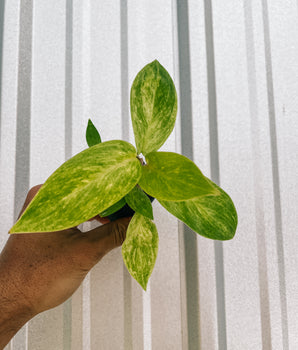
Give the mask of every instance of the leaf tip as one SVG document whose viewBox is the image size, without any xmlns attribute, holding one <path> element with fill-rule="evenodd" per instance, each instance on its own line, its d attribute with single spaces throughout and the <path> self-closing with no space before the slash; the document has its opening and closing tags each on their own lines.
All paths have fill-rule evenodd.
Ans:
<svg viewBox="0 0 298 350">
<path fill-rule="evenodd" d="M 146 281 L 141 281 L 143 282 L 139 281 L 139 283 L 144 291 L 146 292 L 147 290 L 148 280 Z"/>
<path fill-rule="evenodd" d="M 91 126 L 92 124 L 93 126 L 93 123 L 91 119 L 89 117 L 88 120 L 87 127 Z"/>
<path fill-rule="evenodd" d="M 149 66 L 154 67 L 154 68 L 158 73 L 161 70 L 165 70 L 165 69 L 157 59 L 156 59 L 150 63 Z"/>
<path fill-rule="evenodd" d="M 13 234 L 16 233 L 15 229 L 15 225 L 13 225 L 8 232 L 9 234 Z"/>
<path fill-rule="evenodd" d="M 16 223 L 12 226 L 8 232 L 10 234 L 27 233 L 24 231 L 22 231 L 23 226 L 22 224 L 20 225 L 21 218 L 19 218 Z"/>
</svg>

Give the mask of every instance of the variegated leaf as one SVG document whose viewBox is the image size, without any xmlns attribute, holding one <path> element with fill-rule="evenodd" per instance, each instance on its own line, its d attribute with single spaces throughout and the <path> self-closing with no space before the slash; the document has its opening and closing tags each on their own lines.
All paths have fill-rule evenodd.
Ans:
<svg viewBox="0 0 298 350">
<path fill-rule="evenodd" d="M 130 207 L 132 209 L 136 212 L 137 212 L 153 220 L 153 214 L 152 205 L 150 200 L 148 196 L 142 191 L 140 187 L 136 186 L 125 196 L 125 200 Z"/>
<path fill-rule="evenodd" d="M 234 205 L 230 197 L 219 187 L 216 184 L 212 183 L 219 191 L 219 195 L 210 195 L 202 196 L 184 201 L 175 202 L 175 201 L 159 201 L 168 211 L 189 226 L 195 232 L 205 237 L 216 240 L 228 240 L 234 237 L 237 225 L 237 213 Z M 207 180 L 211 183 L 211 180 Z"/>
<path fill-rule="evenodd" d="M 138 154 L 142 153 L 145 155 L 160 148 L 164 143 L 172 131 L 175 123 L 177 111 L 177 96 L 174 84 L 170 76 L 164 67 L 156 60 L 143 68 L 137 75 L 134 81 L 131 89 L 130 98 L 131 115 L 136 144 Z"/>
<path fill-rule="evenodd" d="M 154 267 L 158 251 L 158 240 L 159 242 L 158 233 L 155 224 L 148 218 L 138 213 L 135 213 L 128 227 L 125 240 L 122 246 L 122 254 L 124 262 L 131 276 L 141 285 L 144 290 L 146 290 L 148 281 Z"/>
<path fill-rule="evenodd" d="M 142 167 L 139 161 L 136 157 L 136 150 L 132 145 L 124 141 L 113 140 L 96 145 L 79 153 L 64 163 L 49 177 L 22 215 L 15 225 L 11 228 L 10 233 L 27 232 L 42 232 L 62 230 L 75 226 L 95 216 L 109 207 L 118 201 L 130 191 L 137 183 L 141 175 Z"/>
<path fill-rule="evenodd" d="M 172 200 L 176 201 L 188 199 L 208 194 L 218 194 L 218 190 L 208 182 L 197 166 L 192 161 L 186 157 L 172 152 L 152 152 L 146 156 L 146 160 L 147 164 L 143 167 L 142 177 L 138 183 L 145 192 L 159 200 Z"/>
</svg>

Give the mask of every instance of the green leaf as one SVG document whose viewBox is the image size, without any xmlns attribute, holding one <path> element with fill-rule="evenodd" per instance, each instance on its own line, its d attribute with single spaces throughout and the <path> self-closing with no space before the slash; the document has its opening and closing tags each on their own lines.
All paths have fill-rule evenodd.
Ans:
<svg viewBox="0 0 298 350">
<path fill-rule="evenodd" d="M 120 200 L 105 210 L 99 214 L 101 217 L 105 217 L 115 213 L 117 211 L 121 209 L 126 203 L 125 199 L 123 198 L 120 199 Z"/>
<path fill-rule="evenodd" d="M 153 220 L 153 214 L 152 205 L 150 200 L 148 196 L 141 190 L 139 186 L 135 186 L 125 197 L 126 204 L 127 203 L 130 207 L 130 208 L 139 213 Z"/>
<path fill-rule="evenodd" d="M 164 208 L 168 210 L 172 214 L 189 226 L 192 230 L 201 235 L 208 238 L 218 240 L 228 240 L 234 237 L 237 225 L 237 212 L 231 199 L 226 192 L 225 192 L 219 187 L 208 179 L 209 182 L 218 189 L 220 195 L 210 195 L 202 196 L 188 200 L 176 202 L 172 201 L 159 201 Z"/>
<path fill-rule="evenodd" d="M 97 144 L 101 143 L 101 138 L 98 131 L 92 122 L 91 119 L 88 119 L 88 123 L 86 131 L 86 140 L 89 147 L 91 147 Z"/>
<path fill-rule="evenodd" d="M 137 183 L 141 175 L 142 167 L 139 161 L 136 157 L 136 150 L 132 145 L 124 141 L 114 140 L 99 144 L 87 149 L 76 155 L 60 166 L 47 180 L 22 215 L 15 225 L 11 228 L 10 233 L 24 232 L 44 232 L 61 230 L 76 226 L 103 211 L 118 201 L 130 191 Z"/>
<path fill-rule="evenodd" d="M 148 281 L 154 267 L 158 251 L 158 240 L 159 242 L 158 233 L 155 224 L 148 218 L 138 213 L 135 213 L 128 227 L 125 240 L 122 246 L 122 254 L 124 262 L 131 276 L 141 285 L 144 290 L 146 290 Z"/>
<path fill-rule="evenodd" d="M 208 194 L 218 194 L 218 190 L 208 182 L 197 166 L 192 161 L 186 157 L 172 152 L 152 152 L 146 156 L 147 165 L 143 166 L 142 176 L 139 182 L 139 184 L 144 191 L 155 198 L 162 200 L 172 200 L 176 201 L 188 199 Z"/>
<path fill-rule="evenodd" d="M 173 130 L 176 118 L 177 110 L 177 96 L 174 83 L 165 68 L 156 60 L 143 68 L 137 75 L 132 85 L 130 95 L 131 116 L 136 145 L 138 154 L 142 153 L 145 155 L 160 148 L 164 143 Z"/>
</svg>

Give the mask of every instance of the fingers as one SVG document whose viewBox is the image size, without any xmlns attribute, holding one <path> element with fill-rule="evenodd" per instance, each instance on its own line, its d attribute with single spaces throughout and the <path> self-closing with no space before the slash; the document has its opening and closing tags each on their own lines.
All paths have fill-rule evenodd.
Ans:
<svg viewBox="0 0 298 350">
<path fill-rule="evenodd" d="M 122 245 L 126 237 L 126 232 L 131 218 L 122 218 L 117 220 L 96 228 L 85 233 L 85 237 L 88 241 L 91 246 L 95 250 L 96 256 L 101 257 L 103 256 L 113 249 Z"/>
<path fill-rule="evenodd" d="M 18 217 L 18 220 L 22 214 L 25 210 L 29 204 L 35 196 L 39 190 L 42 186 L 44 184 L 40 184 L 31 188 L 28 193 L 23 206 Z"/>
<path fill-rule="evenodd" d="M 33 186 L 29 191 L 27 197 L 31 198 L 31 200 L 32 200 L 39 190 L 43 185 L 44 184 L 40 184 Z"/>
<path fill-rule="evenodd" d="M 98 217 L 97 219 L 100 223 L 105 224 L 110 223 L 111 222 L 109 218 L 107 217 Z"/>
</svg>

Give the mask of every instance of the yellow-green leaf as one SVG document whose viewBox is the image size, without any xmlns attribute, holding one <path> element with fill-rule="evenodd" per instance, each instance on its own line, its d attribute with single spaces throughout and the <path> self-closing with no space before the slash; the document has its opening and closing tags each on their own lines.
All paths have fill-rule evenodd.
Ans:
<svg viewBox="0 0 298 350">
<path fill-rule="evenodd" d="M 148 196 L 141 190 L 139 186 L 135 186 L 125 197 L 126 204 L 127 203 L 130 207 L 130 208 L 139 213 L 153 220 L 153 214 L 152 205 L 150 200 Z"/>
<path fill-rule="evenodd" d="M 96 145 L 79 153 L 60 166 L 47 180 L 22 215 L 15 225 L 11 228 L 10 233 L 27 232 L 42 232 L 62 230 L 75 226 L 95 216 L 109 207 L 118 201 L 130 191 L 137 183 L 141 175 L 142 167 L 139 161 L 136 157 L 136 150 L 131 144 L 124 141 L 113 140 Z"/>
<path fill-rule="evenodd" d="M 228 240 L 234 237 L 237 225 L 237 213 L 234 205 L 228 194 L 215 184 L 212 183 L 219 191 L 219 195 L 210 195 L 202 196 L 184 201 L 175 202 L 173 201 L 159 201 L 168 211 L 182 221 L 197 233 L 205 237 L 216 240 Z M 211 183 L 211 180 L 207 180 Z"/>
<path fill-rule="evenodd" d="M 155 224 L 148 218 L 138 213 L 135 213 L 128 227 L 125 240 L 122 246 L 122 254 L 124 262 L 131 276 L 141 285 L 144 290 L 146 290 L 148 281 L 154 267 L 158 251 L 158 233 Z"/>
<path fill-rule="evenodd" d="M 176 118 L 177 110 L 177 96 L 174 84 L 169 74 L 163 66 L 156 60 L 143 68 L 137 75 L 131 87 L 130 99 L 131 115 L 134 134 L 138 154 L 142 153 L 145 155 L 160 148 L 164 143 L 173 130 Z"/>
<path fill-rule="evenodd" d="M 150 195 L 160 200 L 176 201 L 188 199 L 208 194 L 218 194 L 217 189 L 209 183 L 196 165 L 191 160 L 184 156 L 171 152 L 152 152 L 146 156 L 147 165 L 143 166 L 142 176 L 139 182 L 139 184 L 144 191 Z"/>
</svg>

